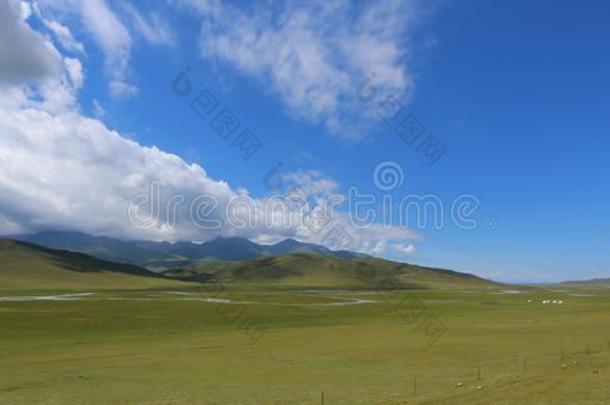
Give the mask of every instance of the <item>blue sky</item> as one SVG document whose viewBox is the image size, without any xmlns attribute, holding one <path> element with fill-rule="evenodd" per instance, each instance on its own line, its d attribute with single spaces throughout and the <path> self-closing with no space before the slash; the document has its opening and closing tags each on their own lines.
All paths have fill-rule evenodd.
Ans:
<svg viewBox="0 0 610 405">
<path fill-rule="evenodd" d="M 279 161 L 287 178 L 302 187 L 320 185 L 314 198 L 333 193 L 346 195 L 350 187 L 397 201 L 409 194 L 438 196 L 448 208 L 459 195 L 471 195 L 481 204 L 470 216 L 478 222 L 474 229 L 461 229 L 449 220 L 440 229 L 413 227 L 403 235 L 396 220 L 389 231 L 354 231 L 362 249 L 396 260 L 455 269 L 507 281 L 539 281 L 610 276 L 610 256 L 604 244 L 608 241 L 610 194 L 607 181 L 610 122 L 607 109 L 610 104 L 610 8 L 608 2 L 526 1 L 497 2 L 475 1 L 344 3 L 324 7 L 321 3 L 283 3 L 148 1 L 125 3 L 96 0 L 89 11 L 72 2 L 42 1 L 30 4 L 25 28 L 37 33 L 63 58 L 78 59 L 84 78 L 80 86 L 72 84 L 68 106 L 53 110 L 37 104 L 37 108 L 66 119 L 70 114 L 90 118 L 143 147 L 152 146 L 202 167 L 214 190 L 224 181 L 232 191 L 246 189 L 255 200 L 268 197 L 262 178 Z M 263 146 L 247 160 L 214 130 L 189 107 L 189 101 L 202 88 L 209 92 L 261 141 Z M 405 107 L 400 118 L 412 114 L 446 147 L 446 153 L 432 166 L 425 155 L 393 133 L 396 122 L 387 124 L 375 117 L 380 102 L 391 93 Z M 15 201 L 0 202 L 8 232 L 73 227 L 64 211 L 15 208 Z M 45 100 L 45 81 L 60 80 L 55 72 L 24 78 L 5 75 L 4 91 L 39 91 L 36 97 L 25 92 L 25 104 L 7 106 L 23 112 L 37 98 Z M 372 173 L 381 162 L 398 162 L 405 179 L 387 192 L 375 186 Z M 118 218 L 109 225 L 87 220 L 80 228 L 91 233 L 147 238 L 146 233 L 127 230 Z M 61 193 L 46 207 L 86 205 L 82 193 L 69 200 L 70 191 L 87 182 L 84 173 L 77 183 L 53 185 Z M 287 235 L 319 243 L 319 237 L 295 230 L 285 234 L 252 229 L 241 236 L 270 241 Z M 193 89 L 187 97 L 173 95 L 171 81 L 188 66 Z M 358 86 L 373 71 L 379 96 L 367 104 L 357 98 Z M 70 49 L 49 26 L 51 20 L 66 28 L 85 51 Z M 179 191 L 194 189 L 186 175 L 168 174 L 163 180 Z M 170 239 L 205 239 L 217 233 L 185 233 L 172 233 Z M 96 177 L 96 161 L 91 157 L 91 176 L 101 183 L 116 178 L 107 171 Z M 59 134 L 68 154 L 79 153 L 66 135 Z M 143 170 L 148 178 L 167 167 L 154 165 Z M 137 178 L 138 165 L 129 163 L 130 178 Z M 99 29 L 86 23 L 93 18 L 105 21 Z M 48 173 L 61 173 L 71 168 L 54 165 Z M 51 161 L 47 149 L 37 162 Z M 16 184 L 2 191 L 18 193 Z M 347 207 L 339 206 L 339 214 L 347 215 Z M 147 166 L 152 158 L 139 161 Z"/>
</svg>

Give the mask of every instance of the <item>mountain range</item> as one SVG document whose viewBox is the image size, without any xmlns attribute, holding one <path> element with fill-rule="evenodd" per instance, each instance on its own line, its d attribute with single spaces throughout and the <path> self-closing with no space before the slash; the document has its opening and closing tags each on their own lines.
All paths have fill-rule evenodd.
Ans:
<svg viewBox="0 0 610 405">
<path fill-rule="evenodd" d="M 82 291 L 113 289 L 170 288 L 208 288 L 201 283 L 228 284 L 239 286 L 259 286 L 273 288 L 353 288 L 370 290 L 404 288 L 490 288 L 498 284 L 472 275 L 453 271 L 393 262 L 368 256 L 350 259 L 313 253 L 296 252 L 239 261 L 199 261 L 191 263 L 182 268 L 166 270 L 161 273 L 156 273 L 136 265 L 112 262 L 96 258 L 83 253 L 48 248 L 10 239 L 0 239 L 0 290 L 59 290 Z"/>
<path fill-rule="evenodd" d="M 94 236 L 79 232 L 61 231 L 48 231 L 0 240 L 0 289 L 99 288 L 130 288 L 196 285 L 210 281 L 256 285 L 275 285 L 280 287 L 353 288 L 396 287 L 403 288 L 429 288 L 496 287 L 501 285 L 467 273 L 394 262 L 348 251 L 333 251 L 323 246 L 287 239 L 272 245 L 262 245 L 239 237 L 217 238 L 204 243 L 182 242 L 177 243 L 122 240 L 105 236 Z M 609 287 L 610 278 L 584 281 L 574 281 L 555 284 L 564 287 Z"/>
<path fill-rule="evenodd" d="M 100 259 L 142 266 L 155 271 L 183 267 L 191 263 L 201 261 L 238 261 L 249 260 L 267 256 L 283 255 L 293 253 L 305 253 L 349 259 L 361 258 L 367 255 L 348 251 L 334 251 L 320 245 L 300 242 L 293 239 L 287 239 L 272 245 L 261 245 L 244 238 L 234 237 L 219 237 L 204 243 L 182 242 L 177 243 L 129 240 L 123 240 L 105 236 L 93 236 L 82 232 L 64 231 L 47 231 L 32 234 L 12 236 L 11 239 L 22 241 L 50 248 L 84 253 Z"/>
</svg>

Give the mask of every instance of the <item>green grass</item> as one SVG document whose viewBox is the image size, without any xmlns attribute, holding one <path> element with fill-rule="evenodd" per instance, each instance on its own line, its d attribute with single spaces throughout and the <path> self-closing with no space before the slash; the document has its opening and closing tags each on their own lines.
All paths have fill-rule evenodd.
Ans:
<svg viewBox="0 0 610 405">
<path fill-rule="evenodd" d="M 215 292 L 182 288 L 172 292 L 195 293 L 191 298 L 211 297 L 246 302 L 243 316 L 254 315 L 264 323 L 267 331 L 253 345 L 246 331 L 237 329 L 238 323 L 225 320 L 227 305 L 210 302 L 178 300 L 190 295 L 171 294 L 170 290 L 144 291 L 107 291 L 75 301 L 0 302 L 0 355 L 3 370 L 0 380 L 0 403 L 15 404 L 95 404 L 99 403 L 154 404 L 204 403 L 215 404 L 319 403 L 322 390 L 327 404 L 354 403 L 481 403 L 607 403 L 610 372 L 610 323 L 610 291 L 594 289 L 592 297 L 572 297 L 571 291 L 555 292 L 540 288 L 519 288 L 526 293 L 512 295 L 486 289 L 384 291 L 382 297 L 370 291 L 317 291 L 259 288 L 248 285 Z M 416 323 L 407 324 L 395 307 L 404 297 L 416 297 L 424 306 L 424 314 L 434 314 L 446 327 L 446 332 L 432 345 L 423 330 L 416 330 Z M 326 306 L 321 304 L 361 298 L 379 302 L 352 306 Z M 542 298 L 563 299 L 564 305 L 541 305 Z M 417 378 L 417 396 L 414 400 L 413 378 Z"/>
</svg>

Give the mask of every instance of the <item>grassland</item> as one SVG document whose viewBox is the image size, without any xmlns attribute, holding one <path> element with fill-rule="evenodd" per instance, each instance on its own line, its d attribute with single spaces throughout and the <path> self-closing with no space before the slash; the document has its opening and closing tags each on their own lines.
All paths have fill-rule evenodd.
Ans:
<svg viewBox="0 0 610 405">
<path fill-rule="evenodd" d="M 572 290 L 556 291 L 540 288 L 519 288 L 519 294 L 497 288 L 387 291 L 340 290 L 268 289 L 246 286 L 211 291 L 192 288 L 102 291 L 70 301 L 0 301 L 0 404 L 94 404 L 98 403 L 153 404 L 203 403 L 208 404 L 286 404 L 291 403 L 320 404 L 323 391 L 326 404 L 463 403 L 607 403 L 610 378 L 610 293 L 600 288 L 575 297 Z M 432 345 L 430 337 L 402 312 L 403 299 L 421 301 L 424 315 L 434 315 L 447 329 Z M 266 329 L 254 342 L 247 330 L 238 329 L 242 318 L 254 315 Z M 243 313 L 234 321 L 226 314 L 230 304 Z M 541 305 L 541 299 L 562 299 L 562 305 Z M 51 291 L 12 291 L 22 295 L 51 294 Z M 348 305 L 358 300 L 375 301 Z"/>
<path fill-rule="evenodd" d="M 549 287 L 508 287 L 461 273 L 400 264 L 369 258 L 350 260 L 299 253 L 240 262 L 203 262 L 169 274 L 180 279 L 167 279 L 140 267 L 109 262 L 78 253 L 49 249 L 11 241 L 0 242 L 0 404 L 265 404 L 320 403 L 323 392 L 326 404 L 470 403 L 609 403 L 610 363 L 610 290 L 596 285 Z M 541 300 L 562 300 L 561 304 L 542 304 Z"/>
</svg>

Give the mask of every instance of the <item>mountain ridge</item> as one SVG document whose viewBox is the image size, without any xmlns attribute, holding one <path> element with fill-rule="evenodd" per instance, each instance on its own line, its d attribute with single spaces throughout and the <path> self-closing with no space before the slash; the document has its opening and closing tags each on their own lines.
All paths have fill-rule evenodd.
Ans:
<svg viewBox="0 0 610 405">
<path fill-rule="evenodd" d="M 272 245 L 262 245 L 241 237 L 220 237 L 201 243 L 182 241 L 172 243 L 165 241 L 124 240 L 107 236 L 95 236 L 76 231 L 44 231 L 38 233 L 10 236 L 13 239 L 51 248 L 78 252 L 87 254 L 100 259 L 123 263 L 133 264 L 159 271 L 169 268 L 178 268 L 199 260 L 232 261 L 249 260 L 265 256 L 286 254 L 296 252 L 301 252 L 340 257 L 347 259 L 352 259 L 368 256 L 363 254 L 344 250 L 334 251 L 321 245 L 302 242 L 289 238 Z"/>
</svg>

